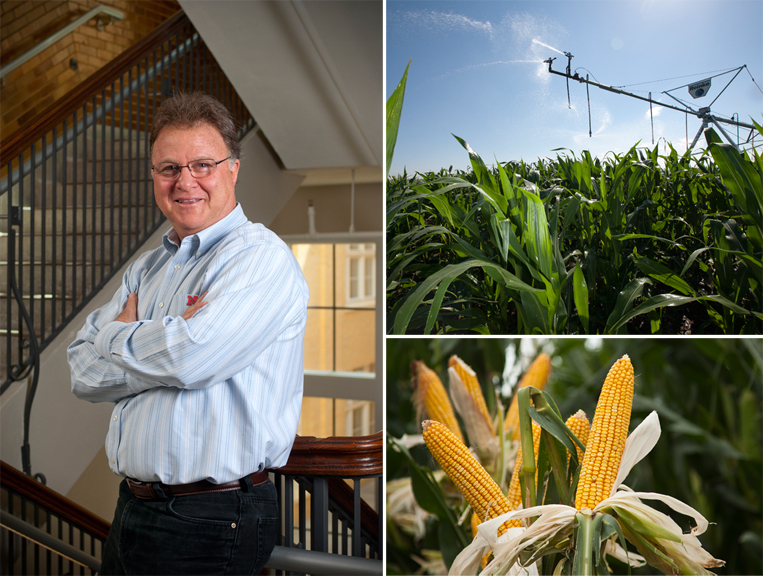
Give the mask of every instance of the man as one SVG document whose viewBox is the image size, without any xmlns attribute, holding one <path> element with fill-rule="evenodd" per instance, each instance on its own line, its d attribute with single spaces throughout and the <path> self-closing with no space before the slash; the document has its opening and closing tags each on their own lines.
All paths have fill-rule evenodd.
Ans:
<svg viewBox="0 0 763 576">
<path fill-rule="evenodd" d="M 115 516 L 103 555 L 102 574 L 257 574 L 268 559 L 278 534 L 279 516 L 275 489 L 265 469 L 285 465 L 296 433 L 302 399 L 304 340 L 308 289 L 300 268 L 288 247 L 264 226 L 248 222 L 235 198 L 240 152 L 231 115 L 218 101 L 202 94 L 179 94 L 163 102 L 156 115 L 150 139 L 155 200 L 173 227 L 163 238 L 163 246 L 142 254 L 127 270 L 112 301 L 91 314 L 68 350 L 73 394 L 92 402 L 115 402 L 105 445 L 111 469 L 123 478 Z"/>
</svg>

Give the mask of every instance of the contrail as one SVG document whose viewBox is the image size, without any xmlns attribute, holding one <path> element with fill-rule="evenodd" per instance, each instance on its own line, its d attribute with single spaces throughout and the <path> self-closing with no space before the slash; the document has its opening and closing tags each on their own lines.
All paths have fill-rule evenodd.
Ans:
<svg viewBox="0 0 763 576">
<path fill-rule="evenodd" d="M 535 43 L 539 44 L 550 49 L 555 51 L 563 55 L 565 53 L 544 43 L 537 40 L 538 39 L 533 39 L 532 42 Z"/>
</svg>

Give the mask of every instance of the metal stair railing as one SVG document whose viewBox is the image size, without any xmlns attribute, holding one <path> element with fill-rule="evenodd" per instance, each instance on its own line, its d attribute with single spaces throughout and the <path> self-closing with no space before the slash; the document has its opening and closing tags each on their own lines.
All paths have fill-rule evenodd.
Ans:
<svg viewBox="0 0 763 576">
<path fill-rule="evenodd" d="M 164 222 L 164 217 L 154 204 L 148 143 L 152 119 L 162 99 L 180 91 L 201 91 L 215 96 L 232 111 L 240 139 L 255 126 L 255 121 L 186 15 L 181 11 L 36 117 L 34 121 L 3 140 L 0 149 L 0 254 L 8 254 L 0 259 L 0 395 L 15 382 L 28 378 L 21 463 L 25 474 L 32 474 L 28 436 L 29 416 L 39 374 L 39 354 L 50 343 Z"/>
<path fill-rule="evenodd" d="M 270 471 L 279 493 L 282 519 L 279 541 L 266 566 L 278 574 L 306 573 L 343 575 L 382 574 L 383 566 L 380 546 L 382 497 L 382 432 L 367 437 L 296 438 L 287 466 Z M 1 574 L 51 574 L 98 573 L 110 524 L 5 463 L 0 461 L 0 493 L 2 504 L 0 526 Z M 374 482 L 377 510 L 373 510 L 360 496 L 360 479 Z M 298 508 L 294 508 L 294 491 L 290 487 L 298 485 Z M 349 488 L 344 479 L 351 479 L 355 487 Z M 296 542 L 292 537 L 295 533 L 301 535 Z M 304 537 L 310 532 L 310 542 Z M 309 510 L 305 502 L 310 498 Z"/>
</svg>

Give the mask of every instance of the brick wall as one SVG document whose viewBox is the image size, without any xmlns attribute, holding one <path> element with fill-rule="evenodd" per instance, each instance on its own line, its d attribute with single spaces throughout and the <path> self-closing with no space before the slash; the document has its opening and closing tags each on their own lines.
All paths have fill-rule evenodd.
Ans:
<svg viewBox="0 0 763 576">
<path fill-rule="evenodd" d="M 0 64 L 6 65 L 54 33 L 100 4 L 115 8 L 125 13 L 125 19 L 110 24 L 99 31 L 95 17 L 0 80 L 0 138 L 6 138 L 114 58 L 152 31 L 181 8 L 176 0 L 153 1 L 141 0 L 1 0 L 0 8 Z M 72 69 L 70 64 L 72 58 L 77 60 L 77 70 Z"/>
</svg>

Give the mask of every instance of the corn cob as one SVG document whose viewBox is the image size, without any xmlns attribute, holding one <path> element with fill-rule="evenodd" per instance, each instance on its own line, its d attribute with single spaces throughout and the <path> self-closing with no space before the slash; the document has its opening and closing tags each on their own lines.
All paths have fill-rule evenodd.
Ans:
<svg viewBox="0 0 763 576">
<path fill-rule="evenodd" d="M 519 439 L 519 426 L 518 397 L 517 392 L 522 388 L 528 386 L 533 386 L 541 391 L 545 387 L 551 368 L 551 360 L 548 354 L 542 352 L 534 360 L 516 386 L 515 392 L 504 422 L 504 431 L 511 431 L 511 438 L 515 441 Z"/>
<path fill-rule="evenodd" d="M 480 412 L 483 416 L 494 436 L 492 420 L 488 411 L 482 390 L 475 372 L 462 360 L 457 355 L 453 355 L 449 360 L 449 366 L 455 369 Z"/>
<path fill-rule="evenodd" d="M 508 500 L 494 480 L 461 441 L 442 423 L 426 419 L 422 424 L 424 441 L 436 460 L 471 506 L 473 510 L 482 521 L 490 519 L 511 511 Z M 500 527 L 498 534 L 502 535 L 508 527 L 508 521 Z"/>
<path fill-rule="evenodd" d="M 507 496 L 511 509 L 514 510 L 522 504 L 522 497 L 520 479 L 522 472 L 523 454 L 521 444 L 516 455 L 515 460 L 514 467 Z M 536 465 L 539 452 L 541 431 L 541 427 L 534 421 L 532 421 L 532 427 L 534 456 Z M 508 521 L 510 527 L 521 527 L 522 525 L 520 518 Z M 537 465 L 536 467 L 536 483 L 537 481 Z"/>
<path fill-rule="evenodd" d="M 565 423 L 567 427 L 571 430 L 584 446 L 586 447 L 590 429 L 590 424 L 584 411 L 578 410 L 576 413 L 569 417 Z M 582 462 L 585 453 L 580 448 L 576 446 L 578 462 Z M 570 456 L 568 453 L 567 463 L 569 467 Z"/>
<path fill-rule="evenodd" d="M 435 372 L 429 368 L 421 361 L 414 361 L 411 366 L 415 384 L 415 395 L 416 403 L 419 413 L 426 412 L 429 418 L 442 423 L 455 434 L 458 439 L 463 443 L 463 437 L 450 400 L 441 381 Z"/>
<path fill-rule="evenodd" d="M 595 506 L 610 495 L 619 467 L 627 436 L 630 419 L 634 388 L 634 371 L 628 355 L 624 355 L 611 368 L 603 385 L 597 405 L 581 470 L 574 507 L 579 510 L 586 508 L 593 510 Z"/>
</svg>

